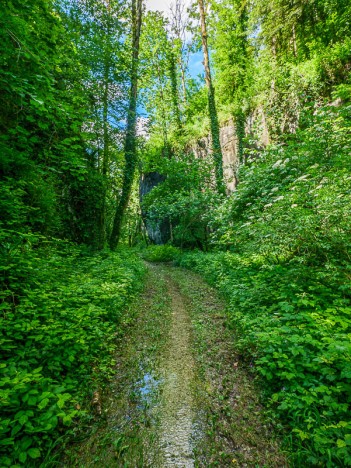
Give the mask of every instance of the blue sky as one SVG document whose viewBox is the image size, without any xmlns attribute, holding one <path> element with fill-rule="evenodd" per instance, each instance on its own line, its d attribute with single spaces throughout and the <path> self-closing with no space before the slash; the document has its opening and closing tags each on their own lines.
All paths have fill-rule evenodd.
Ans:
<svg viewBox="0 0 351 468">
<path fill-rule="evenodd" d="M 197 78 L 199 74 L 204 74 L 203 58 L 203 54 L 201 50 L 199 52 L 191 54 L 189 60 L 189 72 L 191 77 L 193 78 Z"/>
<path fill-rule="evenodd" d="M 202 52 L 198 52 L 194 54 L 191 54 L 189 61 L 189 72 L 192 78 L 196 78 L 200 74 L 204 74 L 204 68 L 202 63 L 203 59 Z M 156 11 L 160 11 L 169 17 L 171 4 L 173 3 L 173 0 L 146 0 L 146 6 L 148 10 Z M 191 1 L 189 0 L 184 0 L 186 5 L 190 5 Z"/>
</svg>

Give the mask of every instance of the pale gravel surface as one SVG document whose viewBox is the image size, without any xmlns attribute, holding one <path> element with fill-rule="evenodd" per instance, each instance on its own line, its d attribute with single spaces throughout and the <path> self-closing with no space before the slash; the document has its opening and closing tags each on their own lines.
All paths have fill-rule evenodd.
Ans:
<svg viewBox="0 0 351 468">
<path fill-rule="evenodd" d="M 168 293 L 171 297 L 172 318 L 166 352 L 160 364 L 160 374 L 163 379 L 163 387 L 162 402 L 160 408 L 160 442 L 164 460 L 163 467 L 182 467 L 190 468 L 194 466 L 192 443 L 193 424 L 195 420 L 193 390 L 194 372 L 195 362 L 192 354 L 191 331 L 191 323 L 188 310 L 180 293 L 171 279 L 167 278 Z"/>
<path fill-rule="evenodd" d="M 117 467 L 146 468 L 180 467 L 184 468 L 221 466 L 284 468 L 288 465 L 265 420 L 265 416 L 257 400 L 256 391 L 235 353 L 233 333 L 226 325 L 225 305 L 214 291 L 197 274 L 167 265 L 148 264 L 149 271 L 144 292 L 135 302 L 133 311 L 129 311 L 133 324 L 125 335 L 121 336 L 116 354 L 116 365 L 114 378 L 102 396 L 102 416 L 90 427 L 90 431 L 84 438 L 84 429 L 76 435 L 82 440 L 67 448 L 66 455 L 60 466 L 85 468 L 92 467 L 113 468 Z"/>
</svg>

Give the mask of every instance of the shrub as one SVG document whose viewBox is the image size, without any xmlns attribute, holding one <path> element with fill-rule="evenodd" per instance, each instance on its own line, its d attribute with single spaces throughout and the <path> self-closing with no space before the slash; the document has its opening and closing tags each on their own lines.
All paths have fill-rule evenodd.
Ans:
<svg viewBox="0 0 351 468">
<path fill-rule="evenodd" d="M 125 310 L 128 303 L 142 284 L 143 266 L 137 256 L 124 252 L 89 255 L 80 248 L 64 242 L 57 246 L 50 243 L 39 245 L 36 236 L 17 235 L 2 231 L 2 253 L 0 303 L 1 312 L 0 319 L 1 330 L 0 339 L 1 352 L 0 369 L 0 404 L 2 419 L 0 423 L 0 466 L 30 465 L 30 460 L 41 459 L 56 440 L 76 418 L 82 415 L 93 393 L 109 374 L 113 360 L 115 336 L 123 331 L 124 323 L 130 320 Z"/>
<path fill-rule="evenodd" d="M 241 170 L 241 180 L 236 193 L 215 211 L 213 243 L 230 251 L 207 254 L 187 253 L 178 260 L 181 265 L 199 271 L 228 297 L 230 319 L 239 336 L 237 346 L 256 372 L 261 375 L 272 410 L 279 415 L 290 432 L 294 447 L 295 462 L 299 466 L 351 466 L 351 334 L 350 254 L 351 236 L 349 217 L 351 210 L 350 140 L 351 122 L 351 107 L 336 108 L 329 106 L 310 115 L 310 125 L 281 145 L 268 148 L 261 158 L 250 162 Z"/>
<path fill-rule="evenodd" d="M 178 257 L 180 252 L 179 249 L 170 245 L 154 245 L 149 247 L 143 251 L 142 256 L 144 259 L 150 262 L 169 262 L 173 261 Z"/>
</svg>

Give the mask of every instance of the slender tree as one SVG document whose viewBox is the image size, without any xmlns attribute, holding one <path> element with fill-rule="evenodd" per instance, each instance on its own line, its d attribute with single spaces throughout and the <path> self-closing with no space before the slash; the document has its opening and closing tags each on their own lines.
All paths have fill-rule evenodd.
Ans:
<svg viewBox="0 0 351 468">
<path fill-rule="evenodd" d="M 208 91 L 208 107 L 210 120 L 211 134 L 212 149 L 215 167 L 215 174 L 217 191 L 220 193 L 225 193 L 225 189 L 223 177 L 223 161 L 220 143 L 220 132 L 215 100 L 215 92 L 212 81 L 211 75 L 209 55 L 207 36 L 206 17 L 204 2 L 204 0 L 198 0 L 199 11 L 200 15 L 202 45 L 204 57 L 205 77 L 206 84 Z"/>
<path fill-rule="evenodd" d="M 145 18 L 143 29 L 143 40 L 141 44 L 141 60 L 143 64 L 147 63 L 147 68 L 144 69 L 142 75 L 143 80 L 141 86 L 144 106 L 150 119 L 157 125 L 159 137 L 162 137 L 163 143 L 162 154 L 168 158 L 171 156 L 170 145 L 173 136 L 179 134 L 182 124 L 179 91 L 179 70 L 177 61 L 177 57 L 179 53 L 179 47 L 175 39 L 169 37 L 168 22 L 159 12 L 150 12 Z"/>
<path fill-rule="evenodd" d="M 106 32 L 103 68 L 103 86 L 102 105 L 103 117 L 102 121 L 103 127 L 103 145 L 102 168 L 102 180 L 104 185 L 103 189 L 98 230 L 99 234 L 98 246 L 101 250 L 104 246 L 106 241 L 106 208 L 107 186 L 107 181 L 109 168 L 110 152 L 110 140 L 108 120 L 109 116 L 109 93 L 110 83 L 111 61 L 112 57 L 111 53 L 110 34 L 110 1 L 108 1 L 107 8 L 108 17 L 107 18 Z"/>
<path fill-rule="evenodd" d="M 143 5 L 143 0 L 132 0 L 132 42 L 133 48 L 132 52 L 131 73 L 131 79 L 129 103 L 126 131 L 126 136 L 124 149 L 125 161 L 125 165 L 123 177 L 122 193 L 117 207 L 114 219 L 113 226 L 110 238 L 110 247 L 112 250 L 116 249 L 120 238 L 123 216 L 128 205 L 134 177 L 135 170 L 137 165 L 136 142 L 136 123 L 138 76 L 139 51 Z"/>
<path fill-rule="evenodd" d="M 186 31 L 189 24 L 189 19 L 186 10 L 184 0 L 175 0 L 175 3 L 171 7 L 171 28 L 174 46 L 180 50 L 176 55 L 177 61 L 180 69 L 181 75 L 182 97 L 183 104 L 186 105 L 187 101 L 186 76 L 186 70 L 187 70 L 190 52 L 190 47 L 186 40 Z"/>
<path fill-rule="evenodd" d="M 235 122 L 237 139 L 238 143 L 237 147 L 240 164 L 244 164 L 244 145 L 246 114 L 250 107 L 248 103 L 252 86 L 253 60 L 252 46 L 249 41 L 249 16 L 248 5 L 241 0 L 218 0 L 211 3 L 212 14 L 211 35 L 211 46 L 213 50 L 213 61 L 216 72 L 216 91 L 219 105 L 232 115 Z"/>
<path fill-rule="evenodd" d="M 176 125 L 178 131 L 180 131 L 182 126 L 179 100 L 179 96 L 178 81 L 176 60 L 175 53 L 175 47 L 173 42 L 169 43 L 168 58 L 168 64 L 169 72 L 171 83 L 171 87 L 172 101 L 174 113 L 174 117 Z"/>
</svg>

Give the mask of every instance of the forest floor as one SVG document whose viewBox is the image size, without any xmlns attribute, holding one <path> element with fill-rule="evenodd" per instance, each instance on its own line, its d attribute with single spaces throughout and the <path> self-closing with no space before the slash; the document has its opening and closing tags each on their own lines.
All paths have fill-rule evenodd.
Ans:
<svg viewBox="0 0 351 468">
<path fill-rule="evenodd" d="M 243 359 L 235 350 L 235 333 L 228 326 L 225 304 L 213 288 L 209 287 L 199 276 L 191 272 L 165 264 L 148 264 L 148 273 L 144 293 L 132 306 L 133 323 L 124 338 L 120 341 L 116 358 L 117 363 L 111 384 L 101 397 L 101 413 L 91 425 L 77 434 L 76 442 L 68 447 L 62 466 L 97 467 L 189 467 L 205 466 L 272 467 L 282 468 L 289 465 L 269 416 L 259 403 L 259 393 Z"/>
</svg>

